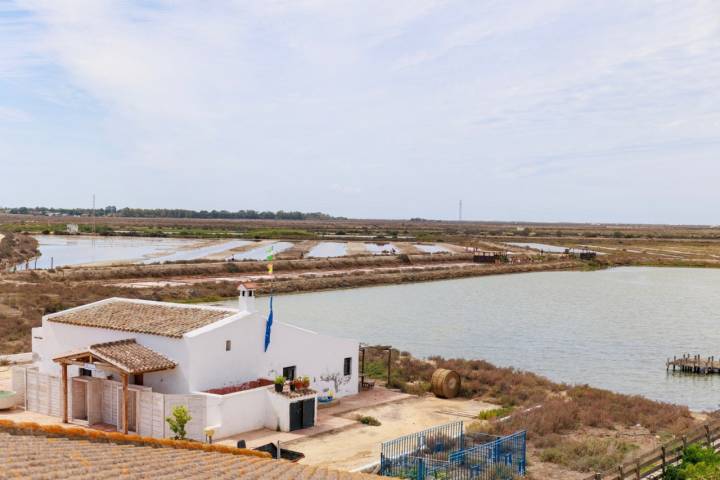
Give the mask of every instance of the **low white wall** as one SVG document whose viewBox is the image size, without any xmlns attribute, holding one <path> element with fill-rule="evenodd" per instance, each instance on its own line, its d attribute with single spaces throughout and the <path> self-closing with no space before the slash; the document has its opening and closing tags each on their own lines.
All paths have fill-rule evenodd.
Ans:
<svg viewBox="0 0 720 480">
<path fill-rule="evenodd" d="M 215 438 L 222 438 L 245 432 L 259 429 L 265 427 L 275 429 L 275 422 L 271 427 L 267 424 L 274 419 L 268 413 L 268 395 L 273 386 L 269 386 L 223 395 L 212 394 L 203 392 L 194 392 L 195 395 L 203 395 L 207 400 L 207 415 L 206 420 L 207 426 L 215 427 Z"/>
<path fill-rule="evenodd" d="M 207 413 L 206 420 L 207 426 L 215 429 L 215 439 L 220 439 L 264 428 L 288 432 L 290 428 L 289 404 L 317 397 L 315 393 L 293 398 L 275 392 L 273 385 L 224 395 L 219 395 L 202 392 L 197 392 L 193 394 L 207 398 Z M 315 406 L 315 419 L 317 419 L 317 400 Z"/>
</svg>

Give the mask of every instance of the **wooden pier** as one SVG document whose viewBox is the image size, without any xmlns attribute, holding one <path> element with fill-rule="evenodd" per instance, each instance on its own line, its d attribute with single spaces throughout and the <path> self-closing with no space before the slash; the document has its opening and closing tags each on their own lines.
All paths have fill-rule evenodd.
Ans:
<svg viewBox="0 0 720 480">
<path fill-rule="evenodd" d="M 679 358 L 675 357 L 671 360 L 669 358 L 666 362 L 666 370 L 669 371 L 671 367 L 673 371 L 679 371 L 688 373 L 703 374 L 711 374 L 720 373 L 720 360 L 716 360 L 714 356 L 707 357 L 704 359 L 699 355 L 692 355 L 686 354 Z"/>
</svg>

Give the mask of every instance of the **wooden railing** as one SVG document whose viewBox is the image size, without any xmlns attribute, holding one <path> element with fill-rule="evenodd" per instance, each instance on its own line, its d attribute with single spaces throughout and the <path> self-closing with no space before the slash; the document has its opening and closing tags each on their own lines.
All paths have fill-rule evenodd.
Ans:
<svg viewBox="0 0 720 480">
<path fill-rule="evenodd" d="M 584 480 L 617 480 L 655 478 L 661 478 L 667 467 L 680 461 L 684 450 L 689 444 L 699 443 L 717 450 L 720 445 L 716 445 L 717 440 L 720 439 L 720 419 L 696 428 L 656 449 L 641 455 L 632 460 L 603 473 L 595 473 Z"/>
</svg>

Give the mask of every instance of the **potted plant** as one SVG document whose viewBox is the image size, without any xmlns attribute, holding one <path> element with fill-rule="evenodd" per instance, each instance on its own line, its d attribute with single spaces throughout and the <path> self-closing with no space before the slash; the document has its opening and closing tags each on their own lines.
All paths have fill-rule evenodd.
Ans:
<svg viewBox="0 0 720 480">
<path fill-rule="evenodd" d="M 302 378 L 303 388 L 308 389 L 310 386 L 310 377 L 308 376 L 303 376 Z"/>
<path fill-rule="evenodd" d="M 296 378 L 293 383 L 296 391 L 298 390 L 302 390 L 304 387 L 304 382 L 302 378 Z"/>
<path fill-rule="evenodd" d="M 282 393 L 285 382 L 285 377 L 283 376 L 276 376 L 275 379 L 274 383 L 275 391 L 278 393 Z"/>
</svg>

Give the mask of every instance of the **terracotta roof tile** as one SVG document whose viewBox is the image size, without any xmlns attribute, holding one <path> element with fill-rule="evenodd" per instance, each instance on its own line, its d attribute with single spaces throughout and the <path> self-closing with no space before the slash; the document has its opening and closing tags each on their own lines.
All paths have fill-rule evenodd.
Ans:
<svg viewBox="0 0 720 480">
<path fill-rule="evenodd" d="M 177 364 L 166 357 L 144 346 L 139 344 L 133 339 L 124 340 L 93 345 L 89 348 L 89 352 L 109 362 L 122 368 L 132 374 L 138 374 L 147 372 L 165 370 L 174 368 Z"/>
<path fill-rule="evenodd" d="M 121 445 L 113 443 L 101 443 L 65 438 L 50 438 L 40 435 L 12 434 L 0 430 L 0 478 L 58 478 L 91 479 L 148 478 L 163 480 L 176 480 L 192 478 L 233 479 L 286 479 L 291 480 L 310 479 L 329 480 L 333 479 L 362 480 L 378 478 L 374 475 L 340 472 L 325 468 L 295 464 L 282 460 L 273 460 L 234 454 L 170 448 L 159 448 L 143 445 Z"/>
<path fill-rule="evenodd" d="M 235 314 L 235 310 L 193 306 L 177 305 L 169 303 L 136 301 L 127 299 L 116 298 L 53 315 L 47 319 L 53 322 L 157 335 L 178 338 L 191 331 L 210 324 Z"/>
</svg>

